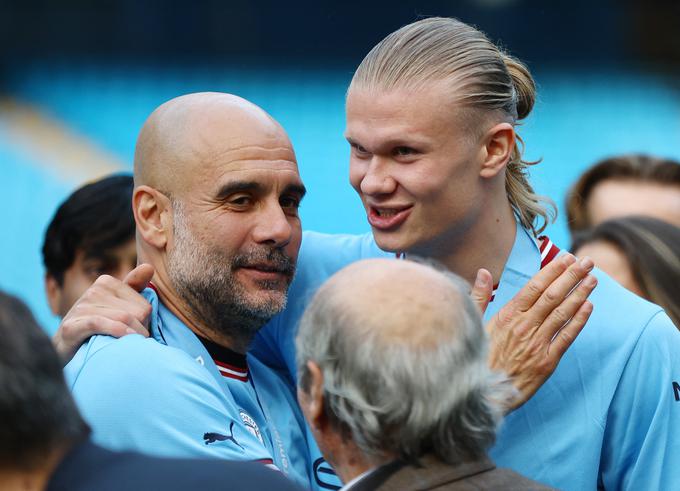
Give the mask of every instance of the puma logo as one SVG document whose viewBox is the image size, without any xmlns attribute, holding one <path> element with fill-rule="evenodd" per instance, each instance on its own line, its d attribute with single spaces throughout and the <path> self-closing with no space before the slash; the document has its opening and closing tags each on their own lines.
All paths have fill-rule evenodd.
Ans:
<svg viewBox="0 0 680 491">
<path fill-rule="evenodd" d="M 234 421 L 232 421 L 229 428 L 230 430 L 230 435 L 228 436 L 217 433 L 208 432 L 203 435 L 204 440 L 206 445 L 220 441 L 231 441 L 245 451 L 244 447 L 239 444 L 236 440 L 233 435 L 233 431 Z"/>
</svg>

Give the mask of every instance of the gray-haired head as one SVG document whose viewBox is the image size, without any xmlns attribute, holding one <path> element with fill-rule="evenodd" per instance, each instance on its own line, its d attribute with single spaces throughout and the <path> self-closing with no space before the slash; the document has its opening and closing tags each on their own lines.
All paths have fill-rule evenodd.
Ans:
<svg viewBox="0 0 680 491">
<path fill-rule="evenodd" d="M 493 442 L 502 411 L 500 401 L 511 389 L 487 368 L 485 334 L 477 308 L 469 296 L 469 286 L 464 280 L 445 270 L 437 270 L 423 262 L 372 259 L 352 264 L 335 275 L 317 292 L 302 318 L 296 342 L 300 390 L 305 393 L 309 391 L 308 361 L 317 364 L 323 376 L 323 395 L 327 416 L 335 429 L 351 439 L 368 459 L 399 458 L 414 461 L 426 454 L 433 454 L 444 462 L 453 463 L 481 456 Z"/>
</svg>

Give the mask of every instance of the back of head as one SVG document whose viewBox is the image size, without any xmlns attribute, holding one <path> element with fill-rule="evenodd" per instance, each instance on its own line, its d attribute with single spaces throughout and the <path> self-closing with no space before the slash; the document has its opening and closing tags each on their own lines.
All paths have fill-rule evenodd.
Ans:
<svg viewBox="0 0 680 491">
<path fill-rule="evenodd" d="M 301 390 L 308 390 L 307 361 L 316 362 L 323 375 L 323 387 L 328 416 L 337 430 L 352 439 L 367 458 L 378 460 L 387 457 L 415 461 L 428 453 L 449 464 L 477 458 L 492 444 L 501 412 L 498 398 L 508 394 L 506 388 L 486 366 L 486 340 L 479 313 L 467 292 L 468 286 L 463 280 L 444 270 L 437 271 L 430 266 L 409 261 L 370 260 L 356 263 L 338 273 L 318 291 L 301 320 L 297 341 L 297 352 Z"/>
<path fill-rule="evenodd" d="M 516 59 L 504 53 L 479 30 L 456 19 L 434 17 L 414 22 L 392 33 L 375 46 L 364 59 L 354 74 L 349 90 L 356 88 L 387 91 L 398 88 L 418 88 L 433 82 L 447 84 L 451 97 L 450 103 L 469 109 L 466 113 L 467 124 L 473 132 L 492 113 L 502 120 L 516 124 L 527 117 L 533 108 L 536 94 L 535 84 L 526 66 Z M 526 176 L 527 166 L 537 163 L 522 160 L 522 140 L 518 137 L 506 173 L 506 190 L 510 202 L 523 225 L 539 234 L 550 219 L 550 214 L 540 202 L 547 201 L 535 194 Z"/>
<path fill-rule="evenodd" d="M 53 451 L 62 449 L 86 437 L 89 433 L 89 429 L 80 416 L 64 380 L 60 361 L 50 341 L 37 324 L 28 308 L 17 298 L 0 292 L 0 417 L 2 421 L 0 428 L 0 467 L 7 469 L 30 470 L 43 464 L 45 458 L 50 456 Z"/>
<path fill-rule="evenodd" d="M 85 185 L 74 192 L 63 202 L 57 210 L 47 229 L 42 250 L 44 263 L 48 274 L 55 278 L 62 286 L 64 272 L 73 264 L 78 250 L 82 250 L 86 256 L 97 254 L 118 247 L 135 238 L 135 224 L 132 209 L 133 178 L 129 175 L 113 175 Z"/>
<path fill-rule="evenodd" d="M 613 245 L 626 257 L 633 277 L 646 299 L 664 308 L 675 324 L 680 330 L 680 296 L 677 289 L 680 284 L 680 228 L 660 220 L 648 217 L 626 217 L 603 222 L 595 227 L 575 234 L 572 251 L 576 251 L 587 243 L 604 242 Z"/>
<path fill-rule="evenodd" d="M 612 180 L 680 186 L 680 162 L 641 154 L 633 154 L 616 156 L 604 159 L 595 164 L 579 177 L 568 193 L 566 203 L 568 225 L 572 234 L 590 228 L 593 224 L 588 211 L 588 202 L 595 187 L 605 181 Z"/>
</svg>

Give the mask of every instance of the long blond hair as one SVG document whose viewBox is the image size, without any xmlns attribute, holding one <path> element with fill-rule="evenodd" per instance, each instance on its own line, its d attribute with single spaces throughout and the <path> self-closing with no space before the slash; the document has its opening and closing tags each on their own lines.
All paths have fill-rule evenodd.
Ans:
<svg viewBox="0 0 680 491">
<path fill-rule="evenodd" d="M 534 106 L 536 89 L 534 81 L 526 67 L 519 61 L 501 51 L 480 31 L 456 19 L 435 17 L 421 20 L 408 25 L 390 34 L 373 48 L 364 59 L 355 73 L 348 92 L 357 87 L 376 90 L 390 90 L 403 87 L 416 88 L 434 81 L 445 81 L 450 83 L 456 102 L 462 106 L 489 111 L 499 111 L 514 125 L 528 116 Z M 509 201 L 523 226 L 538 235 L 555 216 L 555 207 L 552 201 L 535 193 L 527 178 L 527 167 L 539 163 L 522 160 L 523 140 L 518 135 L 505 175 L 505 186 Z"/>
</svg>

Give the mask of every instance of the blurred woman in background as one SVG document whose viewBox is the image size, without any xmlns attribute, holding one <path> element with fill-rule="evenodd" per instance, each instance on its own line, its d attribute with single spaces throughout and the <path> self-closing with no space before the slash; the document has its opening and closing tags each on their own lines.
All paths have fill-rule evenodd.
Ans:
<svg viewBox="0 0 680 491">
<path fill-rule="evenodd" d="M 660 220 L 646 217 L 627 217 L 604 222 L 592 229 L 583 231 L 575 236 L 571 251 L 578 256 L 590 256 L 597 266 L 625 287 L 640 296 L 664 308 L 675 324 L 680 330 L 680 228 Z"/>
</svg>

